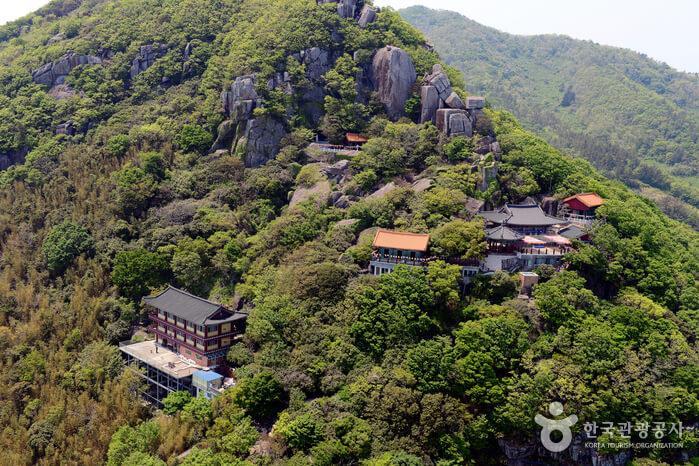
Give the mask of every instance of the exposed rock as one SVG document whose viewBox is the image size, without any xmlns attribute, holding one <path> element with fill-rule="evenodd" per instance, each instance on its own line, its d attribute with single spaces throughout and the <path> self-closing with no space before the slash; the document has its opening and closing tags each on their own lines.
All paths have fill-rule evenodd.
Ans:
<svg viewBox="0 0 699 466">
<path fill-rule="evenodd" d="M 452 92 L 452 88 L 449 79 L 443 70 L 442 66 L 439 64 L 435 64 L 432 69 L 432 73 L 425 77 L 425 83 L 434 86 L 437 90 L 440 99 L 445 100 L 450 96 Z"/>
<path fill-rule="evenodd" d="M 24 163 L 28 150 L 26 147 L 19 150 L 11 152 L 5 153 L 0 153 L 0 170 L 4 170 L 13 165 Z"/>
<path fill-rule="evenodd" d="M 445 108 L 441 109 L 438 109 L 436 113 L 437 127 L 448 136 L 465 136 L 470 137 L 473 135 L 473 131 L 471 122 L 466 111 L 458 109 Z"/>
<path fill-rule="evenodd" d="M 58 125 L 55 130 L 55 135 L 63 135 L 72 136 L 76 134 L 76 128 L 73 121 L 70 120 L 65 122 Z"/>
<path fill-rule="evenodd" d="M 378 93 L 379 100 L 385 105 L 389 118 L 396 120 L 404 115 L 404 107 L 416 78 L 416 73 L 414 65 L 408 53 L 397 47 L 388 46 L 378 50 L 375 54 L 372 62 L 371 79 L 374 88 Z"/>
<path fill-rule="evenodd" d="M 292 81 L 288 72 L 276 72 L 267 82 L 267 87 L 269 90 L 276 89 L 280 89 L 285 93 L 291 95 L 293 91 L 290 81 Z"/>
<path fill-rule="evenodd" d="M 467 197 L 465 205 L 465 210 L 472 216 L 476 215 L 483 207 L 485 201 L 477 199 L 471 197 Z"/>
<path fill-rule="evenodd" d="M 364 5 L 364 7 L 362 8 L 358 22 L 358 24 L 361 28 L 365 28 L 369 24 L 375 21 L 377 12 L 375 9 L 368 5 Z"/>
<path fill-rule="evenodd" d="M 304 91 L 301 96 L 301 100 L 299 108 L 302 115 L 306 118 L 308 122 L 315 126 L 319 123 L 324 113 L 324 96 L 323 88 L 319 86 L 314 86 Z"/>
<path fill-rule="evenodd" d="M 231 86 L 231 90 L 222 92 L 221 96 L 224 113 L 230 117 L 234 122 L 250 119 L 252 115 L 252 112 L 259 102 L 259 97 L 255 89 L 255 77 L 251 75 L 237 77 Z"/>
<path fill-rule="evenodd" d="M 343 196 L 343 193 L 340 191 L 334 191 L 330 193 L 329 200 L 330 204 L 334 204 L 337 200 Z"/>
<path fill-rule="evenodd" d="M 59 84 L 54 86 L 49 90 L 48 94 L 55 98 L 59 100 L 66 99 L 73 97 L 79 93 L 72 89 L 69 85 L 65 84 Z"/>
<path fill-rule="evenodd" d="M 425 191 L 431 187 L 433 183 L 433 180 L 429 178 L 424 178 L 414 182 L 411 187 L 411 188 L 414 192 L 419 193 Z"/>
<path fill-rule="evenodd" d="M 344 195 L 339 198 L 333 203 L 333 206 L 338 208 L 345 209 L 349 207 L 352 201 L 351 202 L 351 197 L 346 195 Z"/>
<path fill-rule="evenodd" d="M 33 71 L 32 74 L 33 81 L 38 84 L 42 84 L 51 87 L 58 84 L 63 84 L 67 75 L 69 74 L 71 70 L 81 65 L 89 65 L 102 64 L 102 59 L 98 57 L 89 55 L 78 55 L 73 52 L 69 52 L 54 62 L 48 63 Z"/>
<path fill-rule="evenodd" d="M 335 227 L 352 227 L 359 223 L 360 220 L 355 218 L 349 218 L 351 219 L 346 219 L 338 221 L 335 225 Z"/>
<path fill-rule="evenodd" d="M 421 110 L 420 123 L 424 123 L 429 121 L 436 122 L 436 112 L 440 106 L 440 99 L 436 87 L 431 85 L 421 86 Z"/>
<path fill-rule="evenodd" d="M 444 100 L 445 104 L 450 108 L 457 109 L 465 109 L 465 106 L 462 100 L 458 95 L 456 92 L 452 91 L 450 95 Z"/>
<path fill-rule="evenodd" d="M 245 129 L 244 143 L 245 145 L 245 154 L 244 158 L 246 167 L 256 167 L 264 164 L 275 157 L 278 153 L 281 139 L 285 136 L 285 129 L 282 123 L 270 116 L 264 116 L 262 117 L 248 120 Z"/>
<path fill-rule="evenodd" d="M 139 54 L 134 59 L 130 71 L 130 78 L 133 80 L 140 74 L 145 71 L 153 65 L 157 59 L 162 57 L 167 53 L 168 49 L 166 45 L 157 43 L 146 45 L 140 47 Z"/>
<path fill-rule="evenodd" d="M 368 197 L 373 198 L 379 198 L 384 196 L 388 194 L 398 188 L 398 187 L 395 182 L 390 182 L 385 185 L 368 196 Z"/>
<path fill-rule="evenodd" d="M 319 205 L 323 205 L 327 204 L 331 191 L 330 183 L 326 180 L 323 180 L 318 182 L 311 187 L 308 188 L 300 187 L 296 189 L 288 205 L 292 207 L 311 198 L 315 198 Z"/>
<path fill-rule="evenodd" d="M 471 110 L 478 109 L 483 109 L 485 105 L 485 98 L 480 96 L 467 96 L 466 108 Z"/>
<path fill-rule="evenodd" d="M 490 152 L 494 154 L 496 156 L 496 160 L 498 158 L 502 151 L 500 145 L 498 141 L 497 141 L 490 143 Z"/>
<path fill-rule="evenodd" d="M 301 62 L 306 65 L 306 77 L 313 81 L 320 81 L 322 77 L 332 66 L 332 61 L 328 51 L 317 47 L 313 47 L 302 51 L 300 53 Z"/>
<path fill-rule="evenodd" d="M 321 167 L 320 171 L 330 179 L 336 181 L 341 180 L 345 175 L 348 169 L 350 164 L 348 160 L 341 160 L 332 165 Z"/>
<path fill-rule="evenodd" d="M 357 0 L 341 0 L 338 2 L 337 9 L 338 15 L 343 18 L 354 18 L 357 12 L 358 2 Z"/>
<path fill-rule="evenodd" d="M 493 164 L 488 166 L 483 165 L 479 166 L 479 171 L 480 179 L 478 184 L 478 188 L 481 192 L 485 192 L 488 188 L 491 181 L 495 180 L 498 172 L 498 168 L 496 164 Z"/>
<path fill-rule="evenodd" d="M 217 130 L 217 137 L 212 146 L 209 152 L 215 152 L 219 150 L 230 148 L 235 138 L 237 125 L 236 123 L 230 120 L 224 120 L 219 126 Z"/>
<path fill-rule="evenodd" d="M 47 41 L 47 45 L 50 45 L 61 41 L 65 39 L 65 35 L 62 33 L 57 33 L 57 34 L 53 36 Z"/>
<path fill-rule="evenodd" d="M 553 197 L 547 197 L 542 198 L 541 206 L 542 210 L 547 214 L 554 217 L 558 215 L 559 204 L 557 199 Z"/>
</svg>

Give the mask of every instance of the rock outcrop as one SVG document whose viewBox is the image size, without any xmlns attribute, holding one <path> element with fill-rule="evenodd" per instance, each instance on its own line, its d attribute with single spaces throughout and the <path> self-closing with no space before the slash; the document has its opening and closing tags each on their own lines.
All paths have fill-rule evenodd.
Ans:
<svg viewBox="0 0 699 466">
<path fill-rule="evenodd" d="M 240 142 L 244 149 L 244 161 L 246 167 L 259 167 L 275 157 L 279 151 L 281 139 L 285 136 L 285 128 L 283 124 L 271 116 L 263 116 L 263 117 L 247 120 L 245 128 L 244 135 Z"/>
<path fill-rule="evenodd" d="M 255 88 L 255 77 L 251 75 L 237 77 L 233 83 L 229 91 L 222 92 L 221 97 L 224 113 L 233 121 L 238 121 L 250 119 L 254 108 L 260 104 L 260 100 Z"/>
<path fill-rule="evenodd" d="M 33 81 L 38 84 L 42 84 L 51 87 L 64 83 L 67 76 L 73 69 L 81 65 L 93 65 L 102 64 L 102 59 L 96 56 L 86 55 L 80 55 L 73 52 L 69 52 L 57 60 L 49 63 L 47 63 L 32 72 Z"/>
<path fill-rule="evenodd" d="M 471 137 L 473 134 L 472 124 L 468 114 L 465 110 L 449 108 L 441 108 L 436 111 L 436 120 L 437 128 L 448 136 L 464 136 Z"/>
<path fill-rule="evenodd" d="M 405 104 L 410 95 L 412 87 L 417 76 L 413 62 L 408 53 L 398 47 L 388 46 L 377 51 L 374 56 L 371 69 L 371 79 L 374 89 L 378 94 L 379 99 L 384 105 L 389 118 L 396 120 L 403 116 Z"/>
<path fill-rule="evenodd" d="M 364 5 L 361 11 L 358 21 L 358 25 L 362 28 L 366 28 L 369 24 L 374 22 L 377 14 L 377 10 L 372 7 L 368 5 Z"/>
<path fill-rule="evenodd" d="M 160 58 L 166 54 L 168 50 L 167 45 L 155 43 L 155 44 L 144 45 L 140 47 L 139 54 L 134 59 L 130 71 L 130 77 L 132 80 L 152 66 L 158 58 Z"/>
<path fill-rule="evenodd" d="M 254 75 L 238 76 L 231 85 L 230 90 L 222 92 L 221 97 L 223 110 L 229 119 L 220 124 L 216 140 L 209 152 L 225 149 L 229 149 L 242 155 L 247 167 L 256 167 L 264 164 L 276 156 L 279 150 L 280 142 L 286 133 L 284 124 L 273 117 L 267 115 L 257 118 L 253 118 L 253 109 L 262 106 L 262 101 L 256 91 L 256 79 Z"/>
<path fill-rule="evenodd" d="M 77 130 L 73 121 L 69 120 L 65 122 L 58 125 L 55 130 L 55 135 L 61 135 L 72 136 L 76 134 Z"/>
</svg>

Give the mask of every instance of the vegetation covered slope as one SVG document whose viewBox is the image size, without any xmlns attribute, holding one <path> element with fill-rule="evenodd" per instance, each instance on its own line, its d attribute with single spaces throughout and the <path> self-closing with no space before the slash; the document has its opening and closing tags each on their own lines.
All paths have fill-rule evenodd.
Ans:
<svg viewBox="0 0 699 466">
<path fill-rule="evenodd" d="M 388 121 L 374 99 L 356 103 L 356 71 L 373 49 L 389 44 L 408 50 L 421 74 L 439 58 L 423 46 L 422 36 L 387 9 L 365 30 L 337 16 L 335 7 L 304 0 L 84 0 L 62 0 L 4 28 L 0 49 L 3 125 L 3 142 L 28 149 L 26 162 L 4 171 L 0 198 L 0 460 L 7 464 L 209 465 L 230 464 L 500 464 L 506 460 L 499 445 L 530 443 L 535 435 L 534 415 L 559 399 L 583 421 L 693 421 L 699 417 L 697 339 L 699 328 L 699 239 L 694 231 L 672 220 L 616 182 L 604 178 L 585 161 L 566 156 L 522 128 L 508 113 L 493 110 L 474 138 L 444 139 L 433 125 Z M 593 242 L 567 257 L 567 269 L 558 273 L 544 267 L 532 301 L 515 300 L 516 280 L 505 273 L 480 278 L 465 295 L 459 294 L 459 268 L 437 261 L 428 268 L 402 268 L 379 278 L 360 273 L 368 264 L 373 226 L 433 233 L 434 247 L 467 258 L 483 253 L 482 223 L 466 218 L 466 195 L 497 202 L 542 194 L 564 195 L 594 190 L 609 200 L 597 211 L 604 221 L 593 231 Z M 228 353 L 239 383 L 213 403 L 176 394 L 161 412 L 140 403 L 138 376 L 123 367 L 116 345 L 145 322 L 140 298 L 168 283 L 231 305 L 239 299 L 250 312 L 245 338 Z M 289 192 L 316 185 L 324 177 L 307 146 L 317 128 L 297 116 L 295 94 L 266 93 L 259 112 L 283 119 L 288 133 L 277 156 L 261 167 L 246 168 L 238 153 L 207 151 L 223 118 L 218 95 L 239 75 L 254 72 L 263 77 L 294 66 L 288 56 L 313 46 L 337 49 L 341 58 L 325 76 L 324 131 L 350 124 L 371 138 L 348 168 L 347 181 L 327 181 L 354 201 L 345 210 L 311 199 L 290 208 Z M 105 56 L 104 64 L 75 67 L 66 79 L 73 95 L 58 100 L 47 87 L 33 83 L 30 71 L 69 52 Z M 485 192 L 478 192 L 470 161 L 483 134 L 496 134 L 503 151 L 500 175 Z M 367 195 L 388 181 L 422 172 L 434 180 L 434 187 L 420 193 L 401 186 L 383 197 Z M 134 79 L 128 71 L 141 46 L 156 43 L 168 50 Z M 677 450 L 635 452 L 675 462 Z M 76 134 L 55 134 L 55 127 L 73 120 Z M 687 454 L 697 447 L 693 436 L 684 437 Z M 181 52 L 194 43 L 186 69 Z M 302 89 L 304 69 L 291 80 Z"/>
<path fill-rule="evenodd" d="M 632 186 L 650 185 L 675 197 L 655 196 L 661 206 L 674 217 L 699 227 L 699 98 L 699 75 L 680 72 L 638 53 L 556 35 L 522 36 L 510 35 L 482 25 L 454 12 L 433 10 L 417 6 L 401 10 L 402 16 L 425 33 L 447 63 L 458 68 L 464 75 L 469 93 L 486 94 L 493 104 L 510 109 L 528 128 L 536 130 L 555 146 L 571 150 L 593 162 L 596 167 Z"/>
</svg>

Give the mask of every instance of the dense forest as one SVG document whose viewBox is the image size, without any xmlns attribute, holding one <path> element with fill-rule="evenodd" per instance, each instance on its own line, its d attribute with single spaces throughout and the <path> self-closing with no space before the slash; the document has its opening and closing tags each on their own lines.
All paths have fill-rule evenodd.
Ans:
<svg viewBox="0 0 699 466">
<path fill-rule="evenodd" d="M 696 423 L 699 415 L 699 235 L 620 183 L 606 178 L 587 161 L 565 154 L 521 126 L 509 112 L 487 107 L 472 137 L 446 137 L 431 123 L 414 122 L 420 88 L 413 82 L 402 118 L 390 118 L 376 93 L 366 92 L 360 77 L 375 51 L 389 45 L 408 53 L 419 81 L 440 59 L 418 31 L 389 9 L 378 10 L 374 21 L 360 26 L 353 16 L 342 17 L 336 4 L 311 0 L 55 0 L 37 12 L 0 28 L 0 195 L 0 463 L 10 465 L 311 465 L 506 465 L 508 451 L 539 441 L 535 417 L 557 399 L 580 418 L 573 432 L 581 435 L 584 421 Z M 517 277 L 504 272 L 479 277 L 462 293 L 459 267 L 438 260 L 423 268 L 402 266 L 378 278 L 366 273 L 376 227 L 432 234 L 435 248 L 464 258 L 479 257 L 484 251 L 483 223 L 465 210 L 468 196 L 495 205 L 548 195 L 558 198 L 592 190 L 604 198 L 589 244 L 578 243 L 561 270 L 542 266 L 532 299 L 519 299 Z M 117 346 L 148 323 L 141 299 L 169 284 L 249 312 L 245 336 L 227 355 L 238 383 L 213 401 L 176 392 L 157 410 L 140 399 L 141 378 L 124 364 Z M 625 457 L 640 466 L 697 463 L 699 433 L 668 434 L 666 441 L 683 441 L 683 449 L 578 450 L 580 457 L 560 456 L 555 461 L 575 464 L 618 464 Z M 225 143 L 234 110 L 220 94 L 249 74 L 256 77 L 254 119 L 265 122 L 264 137 L 283 136 L 269 154 L 267 140 L 247 140 L 247 146 Z M 328 175 L 322 156 L 308 146 L 320 132 L 332 139 L 353 130 L 369 137 L 339 180 Z M 471 162 L 483 140 L 495 138 L 502 151 L 498 175 L 484 191 Z M 316 47 L 330 52 L 321 73 L 299 53 Z M 444 66 L 458 95 L 467 96 L 461 75 Z M 344 206 L 317 195 L 328 186 L 348 201 Z M 410 183 L 418 174 L 433 180 L 431 188 L 416 192 Z M 695 166 L 688 149 L 686 157 L 672 161 L 647 153 L 658 162 Z M 251 160 L 249 149 L 259 147 L 266 160 Z M 621 438 L 619 430 L 610 430 L 606 439 Z M 396 189 L 376 193 L 392 181 Z"/>
<path fill-rule="evenodd" d="M 475 22 L 455 12 L 434 10 L 417 6 L 401 10 L 401 15 L 425 34 L 445 61 L 463 72 L 468 92 L 487 95 L 492 104 L 509 109 L 530 129 L 534 130 L 556 146 L 585 157 L 606 174 L 621 180 L 652 198 L 671 216 L 699 227 L 699 75 L 680 72 L 636 52 L 556 35 L 519 36 L 503 33 Z"/>
</svg>

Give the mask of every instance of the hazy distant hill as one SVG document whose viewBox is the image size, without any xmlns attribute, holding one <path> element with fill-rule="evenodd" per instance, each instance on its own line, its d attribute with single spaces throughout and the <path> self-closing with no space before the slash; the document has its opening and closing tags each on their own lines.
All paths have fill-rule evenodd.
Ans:
<svg viewBox="0 0 699 466">
<path fill-rule="evenodd" d="M 636 52 L 556 35 L 524 36 L 510 35 L 482 25 L 454 12 L 433 10 L 423 7 L 412 7 L 401 11 L 403 16 L 426 34 L 445 61 L 463 71 L 469 92 L 486 94 L 491 104 L 508 108 L 529 127 L 535 129 L 555 145 L 578 152 L 606 171 L 634 186 L 641 181 L 699 207 L 699 75 L 680 72 Z M 693 214 L 695 227 L 697 210 L 668 199 L 659 201 L 669 213 L 688 221 Z"/>
</svg>

